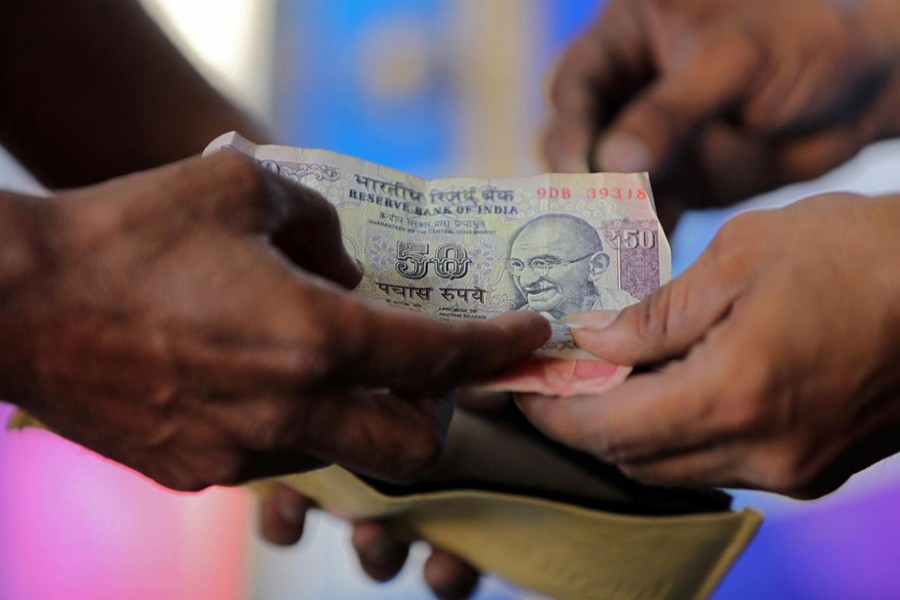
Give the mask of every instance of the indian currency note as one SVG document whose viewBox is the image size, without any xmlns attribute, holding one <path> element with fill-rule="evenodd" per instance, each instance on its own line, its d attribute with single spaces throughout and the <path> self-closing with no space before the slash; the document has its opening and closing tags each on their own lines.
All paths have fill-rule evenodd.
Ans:
<svg viewBox="0 0 900 600">
<path fill-rule="evenodd" d="M 345 246 L 363 265 L 364 277 L 354 292 L 375 302 L 444 319 L 485 319 L 512 310 L 534 311 L 552 323 L 553 337 L 529 360 L 485 385 L 496 390 L 536 392 L 561 396 L 597 392 L 623 381 L 631 369 L 606 363 L 576 347 L 563 316 L 593 310 L 617 310 L 638 301 L 671 278 L 671 250 L 657 218 L 648 176 L 644 173 L 545 174 L 521 177 L 425 179 L 330 151 L 255 144 L 232 132 L 215 139 L 204 152 L 229 151 L 240 153 L 281 176 L 318 191 L 338 209 Z"/>
</svg>

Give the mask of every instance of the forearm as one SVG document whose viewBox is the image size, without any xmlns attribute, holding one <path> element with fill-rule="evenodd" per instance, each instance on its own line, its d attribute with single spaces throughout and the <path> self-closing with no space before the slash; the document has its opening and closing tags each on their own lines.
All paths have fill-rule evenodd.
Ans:
<svg viewBox="0 0 900 600">
<path fill-rule="evenodd" d="M 54 0 L 4 0 L 0 2 L 0 116 L 0 141 L 42 182 L 51 187 L 69 187 L 87 184 L 129 172 L 153 167 L 201 152 L 206 143 L 222 132 L 236 129 L 257 140 L 268 136 L 260 127 L 206 82 L 181 55 L 134 0 L 90 0 L 58 2 Z"/>
</svg>

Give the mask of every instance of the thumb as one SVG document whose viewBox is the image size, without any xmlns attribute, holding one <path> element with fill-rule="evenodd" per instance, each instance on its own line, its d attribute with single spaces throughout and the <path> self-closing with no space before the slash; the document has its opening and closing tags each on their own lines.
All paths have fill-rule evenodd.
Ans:
<svg viewBox="0 0 900 600">
<path fill-rule="evenodd" d="M 335 208 L 319 193 L 260 167 L 244 157 L 231 152 L 218 152 L 206 158 L 189 160 L 179 172 L 185 191 L 198 199 L 196 203 L 180 203 L 192 215 L 199 211 L 206 211 L 224 226 L 241 235 L 261 235 L 270 240 L 294 264 L 310 272 L 351 289 L 359 283 L 362 273 L 359 263 L 346 252 L 342 243 L 340 223 Z"/>
<path fill-rule="evenodd" d="M 341 226 L 336 209 L 327 199 L 313 189 L 298 184 L 270 171 L 260 169 L 258 174 L 266 180 L 262 190 L 268 197 L 261 204 L 269 213 L 266 227 L 263 231 L 271 236 L 272 243 L 296 265 L 310 272 L 350 289 L 354 288 L 363 276 L 360 263 L 348 254 L 343 244 Z"/>
<path fill-rule="evenodd" d="M 682 356 L 727 314 L 737 294 L 737 286 L 719 277 L 710 261 L 702 258 L 681 276 L 656 290 L 644 300 L 617 313 L 610 311 L 596 311 L 565 317 L 564 321 L 572 327 L 572 335 L 578 346 L 596 356 L 615 364 L 628 365 L 650 364 Z"/>
<path fill-rule="evenodd" d="M 631 172 L 648 171 L 652 174 L 663 170 L 673 163 L 679 151 L 706 123 L 731 110 L 742 101 L 748 92 L 761 57 L 753 45 L 734 36 L 701 39 L 679 57 L 662 77 L 623 108 L 619 115 L 601 136 L 595 152 L 600 170 L 616 172 Z"/>
<path fill-rule="evenodd" d="M 322 196 L 313 190 L 285 181 L 284 183 L 294 189 L 290 190 L 298 207 L 294 214 L 279 227 L 272 235 L 272 241 L 294 264 L 310 272 L 330 280 L 350 290 L 357 286 L 362 277 L 362 267 L 357 259 L 349 255 L 343 244 L 341 225 L 335 208 Z"/>
</svg>

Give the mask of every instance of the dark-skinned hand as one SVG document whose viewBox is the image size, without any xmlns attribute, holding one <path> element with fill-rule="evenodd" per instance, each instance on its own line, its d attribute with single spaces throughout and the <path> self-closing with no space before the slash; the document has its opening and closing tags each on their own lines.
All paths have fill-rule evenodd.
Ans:
<svg viewBox="0 0 900 600">
<path fill-rule="evenodd" d="M 515 314 L 489 321 L 448 324 L 422 316 L 375 307 L 346 292 L 360 279 L 359 267 L 343 250 L 335 211 L 320 195 L 266 172 L 236 155 L 222 153 L 207 159 L 194 159 L 42 199 L 3 194 L 4 222 L 17 237 L 4 245 L 0 262 L 0 331 L 5 342 L 0 349 L 0 393 L 65 437 L 132 468 L 175 490 L 191 490 L 301 470 L 337 462 L 363 473 L 401 481 L 423 473 L 438 455 L 452 410 L 451 388 L 512 364 L 540 345 L 548 335 L 547 323 L 535 315 Z"/>
<path fill-rule="evenodd" d="M 857 471 L 900 450 L 900 274 L 895 259 L 900 253 L 900 195 L 866 198 L 844 193 L 812 198 L 780 210 L 747 213 L 727 222 L 705 253 L 684 274 L 618 315 L 606 311 L 572 316 L 574 338 L 581 347 L 616 364 L 665 364 L 664 368 L 633 376 L 620 386 L 600 395 L 568 398 L 521 396 L 518 400 L 527 417 L 548 436 L 619 465 L 624 472 L 642 481 L 668 485 L 745 487 L 810 499 L 834 490 Z"/>
<path fill-rule="evenodd" d="M 610 0 L 597 21 L 566 53 L 557 72 L 552 95 L 555 113 L 545 140 L 545 156 L 553 171 L 650 171 L 662 223 L 670 229 L 684 209 L 726 205 L 784 184 L 818 176 L 842 164 L 870 142 L 896 135 L 900 129 L 896 108 L 900 94 L 900 0 Z"/>
</svg>

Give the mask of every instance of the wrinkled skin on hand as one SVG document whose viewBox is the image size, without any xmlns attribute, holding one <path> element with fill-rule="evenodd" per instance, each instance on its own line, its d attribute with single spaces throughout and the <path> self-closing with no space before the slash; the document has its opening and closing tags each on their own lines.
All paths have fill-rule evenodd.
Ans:
<svg viewBox="0 0 900 600">
<path fill-rule="evenodd" d="M 18 275 L 0 285 L 0 330 L 7 341 L 0 349 L 0 393 L 66 437 L 130 467 L 175 490 L 194 490 L 339 462 L 358 471 L 391 479 L 407 479 L 427 469 L 439 452 L 452 410 L 451 387 L 518 361 L 543 342 L 549 330 L 541 318 L 518 315 L 488 322 L 449 324 L 416 315 L 375 308 L 346 293 L 361 277 L 356 263 L 343 251 L 336 213 L 324 199 L 226 152 L 207 159 L 194 159 L 45 199 L 21 202 L 22 224 L 30 254 L 18 262 Z"/>
<path fill-rule="evenodd" d="M 517 399 L 530 420 L 551 437 L 619 465 L 625 473 L 643 481 L 671 485 L 744 487 L 771 491 L 799 498 L 813 498 L 834 490 L 857 471 L 900 450 L 900 274 L 894 259 L 900 255 L 900 196 L 865 198 L 844 194 L 817 197 L 780 210 L 749 213 L 728 221 L 706 252 L 683 275 L 609 321 L 609 315 L 586 313 L 572 319 L 584 327 L 573 331 L 577 344 L 598 356 L 622 364 L 648 364 L 669 361 L 662 370 L 636 376 L 601 396 L 558 399 L 530 396 Z"/>
<path fill-rule="evenodd" d="M 663 223 L 670 228 L 684 209 L 729 204 L 783 184 L 818 176 L 850 159 L 867 143 L 898 134 L 897 107 L 900 96 L 899 53 L 900 2 L 877 0 L 611 0 L 594 26 L 566 52 L 556 76 L 552 96 L 555 114 L 545 140 L 545 155 L 552 170 L 650 171 Z"/>
</svg>

